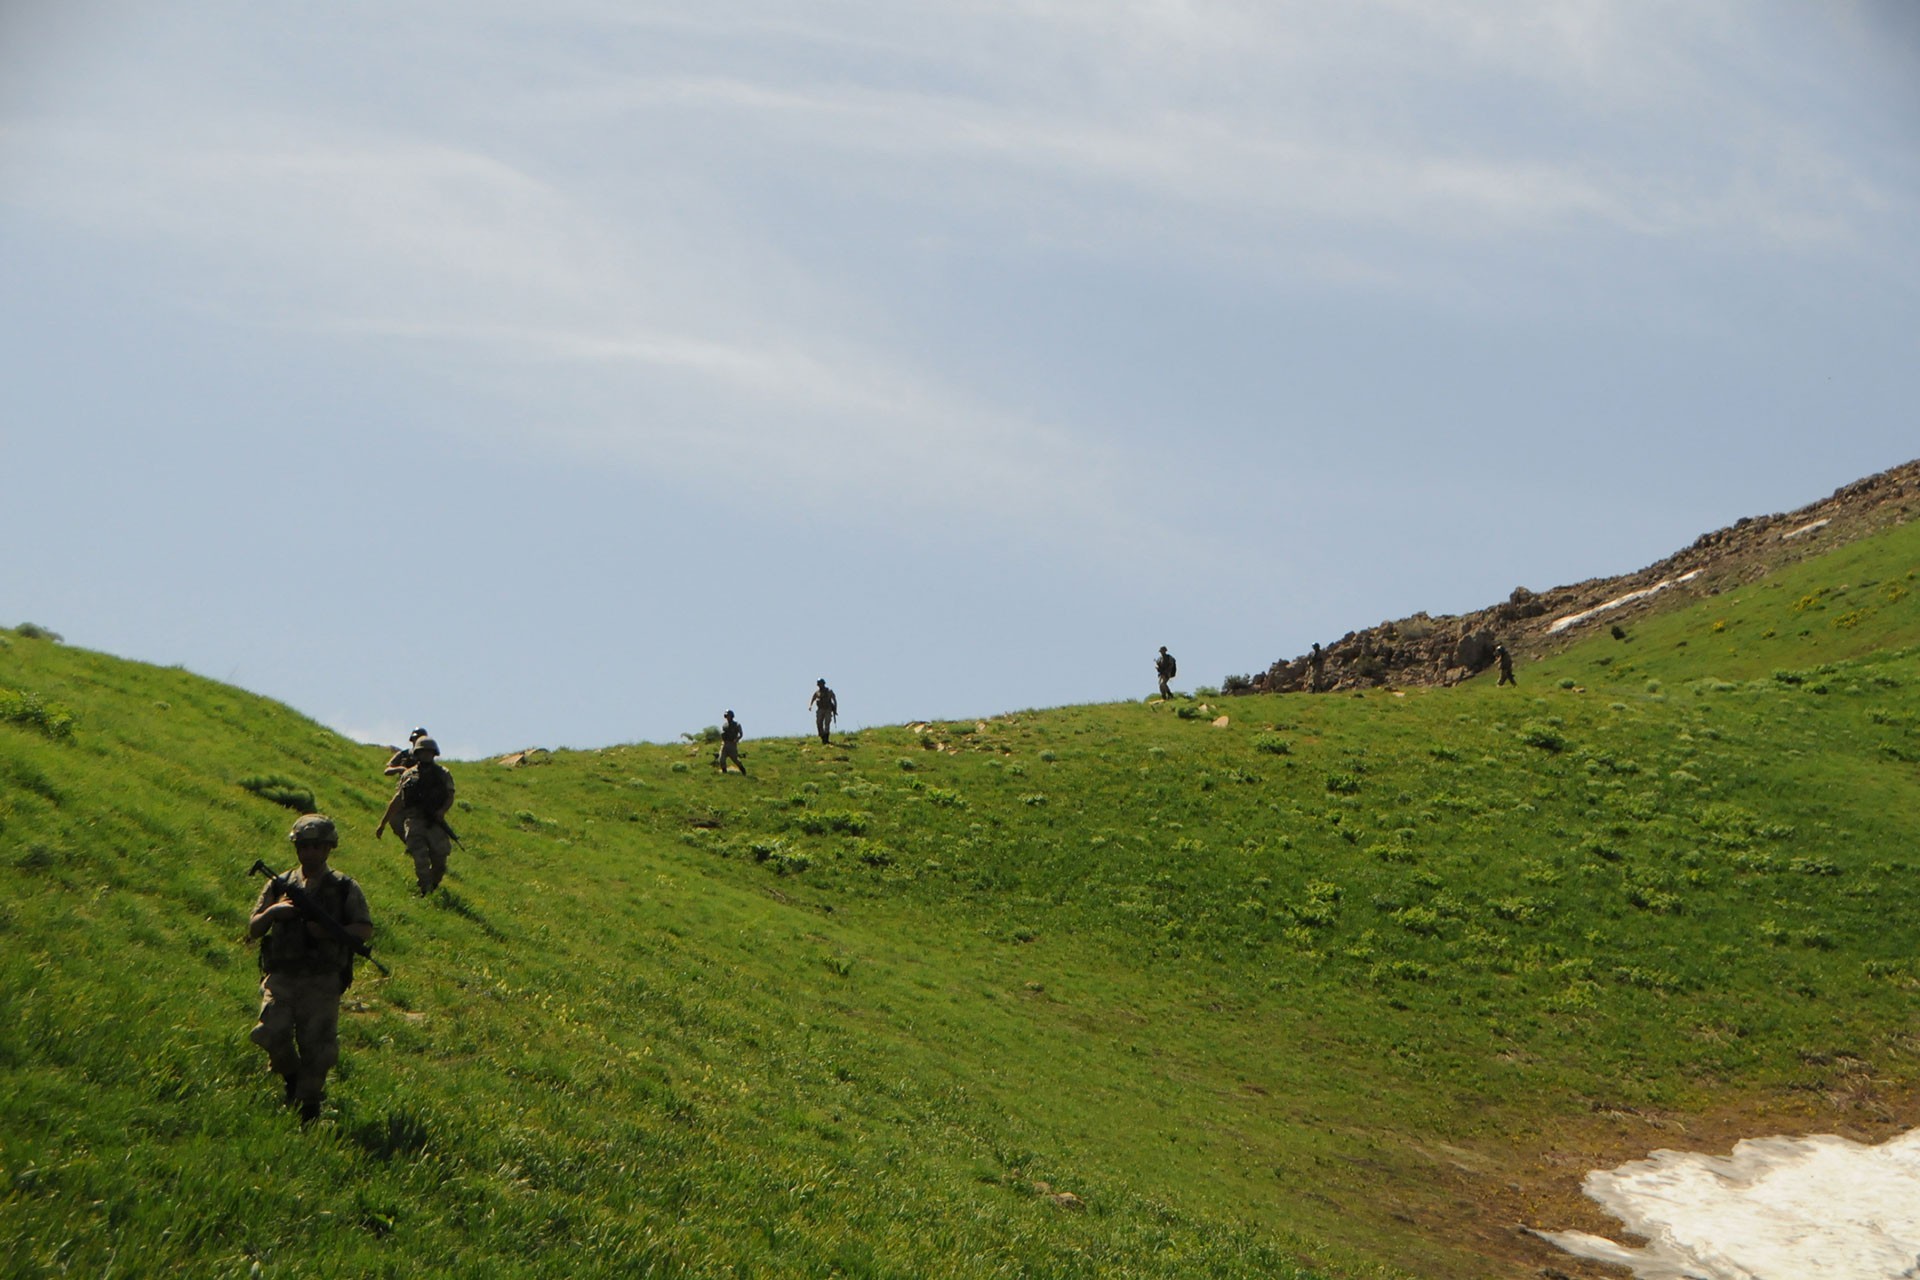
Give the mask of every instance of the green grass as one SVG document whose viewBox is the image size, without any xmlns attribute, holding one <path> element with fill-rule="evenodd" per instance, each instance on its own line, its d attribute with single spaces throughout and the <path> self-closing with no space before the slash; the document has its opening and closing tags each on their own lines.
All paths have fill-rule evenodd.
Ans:
<svg viewBox="0 0 1920 1280">
<path fill-rule="evenodd" d="M 1909 819 L 1920 799 L 1920 527 L 1909 526 L 1526 668 L 1522 687 L 1230 698 L 1197 715 L 1145 704 L 1060 708 L 814 740 L 750 740 L 748 778 L 716 776 L 700 743 L 556 753 L 532 768 L 457 762 L 462 840 L 445 894 L 420 901 L 398 843 L 370 839 L 390 786 L 379 749 L 353 745 L 281 706 L 201 679 L 15 634 L 1 649 L 0 769 L 0 1274 L 285 1274 L 997 1276 L 1523 1276 L 1553 1260 L 1507 1224 L 1572 1209 L 1582 1165 L 1558 1153 L 1673 1145 L 1672 1132 L 1616 1121 L 1852 1128 L 1913 1120 L 1916 868 Z M 351 992 L 327 1118 L 304 1133 L 281 1109 L 247 1033 L 256 999 L 252 952 L 242 945 L 253 858 L 286 864 L 290 811 L 271 797 L 304 789 L 344 830 L 337 862 L 367 887 L 390 980 L 365 970 Z"/>
</svg>

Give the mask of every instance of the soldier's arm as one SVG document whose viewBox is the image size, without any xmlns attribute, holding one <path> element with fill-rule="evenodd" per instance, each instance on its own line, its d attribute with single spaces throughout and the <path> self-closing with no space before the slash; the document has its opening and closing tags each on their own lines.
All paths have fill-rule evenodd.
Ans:
<svg viewBox="0 0 1920 1280">
<path fill-rule="evenodd" d="M 444 819 L 454 806 L 456 791 L 455 785 L 451 774 L 443 769 L 443 773 L 446 773 L 446 798 L 445 802 L 434 816 L 437 819 Z"/>
<path fill-rule="evenodd" d="M 298 918 L 298 908 L 287 898 L 273 896 L 274 884 L 270 883 L 262 889 L 249 920 L 249 938 L 259 938 L 269 931 L 276 921 Z"/>
<path fill-rule="evenodd" d="M 374 932 L 369 906 L 363 890 L 355 882 L 349 892 L 344 907 L 344 918 L 341 922 L 344 928 L 363 943 L 370 942 Z"/>
</svg>

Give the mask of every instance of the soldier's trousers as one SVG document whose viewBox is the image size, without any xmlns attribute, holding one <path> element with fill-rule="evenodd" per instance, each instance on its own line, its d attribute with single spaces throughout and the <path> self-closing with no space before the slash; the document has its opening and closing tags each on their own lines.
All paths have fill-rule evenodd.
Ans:
<svg viewBox="0 0 1920 1280">
<path fill-rule="evenodd" d="M 296 1100 L 318 1104 L 324 1097 L 326 1076 L 339 1057 L 338 1017 L 342 991 L 340 974 L 336 971 L 313 974 L 267 974 L 261 982 L 262 1004 L 250 1039 L 267 1052 L 273 1070 L 294 1083 Z"/>
<path fill-rule="evenodd" d="M 401 830 L 408 852 L 412 858 L 420 891 L 425 894 L 437 887 L 445 875 L 452 842 L 444 829 L 416 811 L 410 809 L 403 812 Z"/>
<path fill-rule="evenodd" d="M 833 718 L 831 714 L 823 710 L 816 712 L 816 728 L 822 743 L 828 743 L 830 735 L 830 730 Z"/>
</svg>

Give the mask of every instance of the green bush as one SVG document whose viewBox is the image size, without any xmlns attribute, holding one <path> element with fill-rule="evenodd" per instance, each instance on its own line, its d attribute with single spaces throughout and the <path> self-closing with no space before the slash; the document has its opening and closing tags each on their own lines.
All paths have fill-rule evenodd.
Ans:
<svg viewBox="0 0 1920 1280">
<path fill-rule="evenodd" d="M 841 834 L 858 836 L 866 833 L 872 814 L 850 811 L 809 811 L 799 816 L 796 823 L 802 831 L 810 835 Z"/>
<path fill-rule="evenodd" d="M 238 781 L 239 786 L 265 799 L 302 814 L 317 812 L 318 808 L 313 791 L 308 786 L 280 775 L 263 775 L 243 778 Z"/>
<path fill-rule="evenodd" d="M 1524 743 L 1554 753 L 1565 750 L 1569 744 L 1565 738 L 1551 725 L 1536 721 L 1531 721 L 1523 725 L 1517 737 Z"/>
<path fill-rule="evenodd" d="M 0 721 L 17 724 L 42 733 L 55 740 L 66 740 L 72 737 L 76 715 L 62 704 L 46 702 L 33 692 L 4 689 L 0 689 Z"/>
<path fill-rule="evenodd" d="M 1256 750 L 1277 755 L 1288 755 L 1292 749 L 1288 739 L 1274 733 L 1263 733 L 1255 736 L 1252 743 Z"/>
<path fill-rule="evenodd" d="M 27 639 L 44 640 L 56 643 L 62 642 L 63 638 L 60 634 L 30 622 L 21 622 L 14 630 L 19 637 Z"/>
</svg>

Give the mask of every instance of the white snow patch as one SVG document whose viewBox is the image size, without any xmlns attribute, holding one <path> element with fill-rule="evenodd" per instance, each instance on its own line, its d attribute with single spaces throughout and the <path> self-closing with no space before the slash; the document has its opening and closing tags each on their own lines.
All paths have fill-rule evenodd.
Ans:
<svg viewBox="0 0 1920 1280">
<path fill-rule="evenodd" d="M 1803 534 L 1814 531 L 1830 523 L 1830 518 L 1822 518 L 1781 534 L 1781 540 L 1788 540 Z"/>
<path fill-rule="evenodd" d="M 1920 1128 L 1876 1146 L 1862 1145 L 1834 1135 L 1759 1138 L 1739 1142 L 1727 1158 L 1664 1149 L 1614 1170 L 1591 1172 L 1583 1182 L 1584 1192 L 1649 1244 L 1637 1249 L 1579 1231 L 1532 1233 L 1577 1256 L 1629 1267 L 1640 1280 L 1920 1280 Z"/>
<path fill-rule="evenodd" d="M 1632 602 L 1646 598 L 1671 587 L 1682 584 L 1699 575 L 1704 569 L 1697 569 L 1675 578 L 1663 580 L 1650 587 L 1620 596 L 1581 613 L 1558 619 L 1549 626 L 1547 634 L 1553 634 L 1591 618 L 1599 614 Z"/>
</svg>

